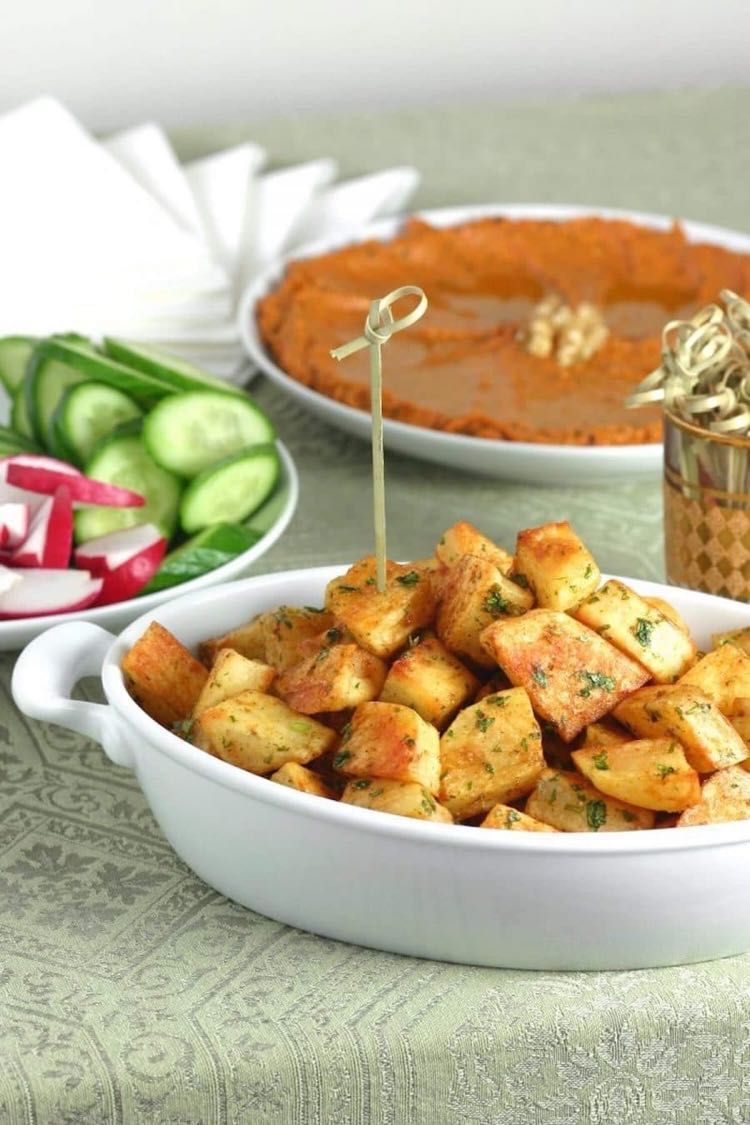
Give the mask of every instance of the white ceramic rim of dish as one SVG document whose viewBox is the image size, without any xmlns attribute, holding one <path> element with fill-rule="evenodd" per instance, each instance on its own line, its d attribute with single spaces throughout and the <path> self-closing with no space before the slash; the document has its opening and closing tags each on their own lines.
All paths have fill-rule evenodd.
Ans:
<svg viewBox="0 0 750 1125">
<path fill-rule="evenodd" d="M 353 824 L 375 837 L 383 833 L 400 838 L 417 838 L 439 846 L 530 849 L 554 854 L 597 853 L 603 855 L 697 849 L 745 843 L 750 839 L 750 820 L 713 825 L 598 834 L 582 833 L 539 834 L 493 831 L 472 826 L 432 823 L 382 813 L 307 794 L 247 772 L 195 748 L 151 719 L 127 693 L 120 666 L 121 658 L 154 617 L 153 611 L 136 619 L 111 644 L 102 663 L 101 677 L 106 699 L 124 721 L 132 724 L 145 739 L 157 743 L 158 748 L 178 763 L 220 785 L 311 818 Z M 321 594 L 327 581 L 348 569 L 344 564 L 259 575 L 187 596 L 179 601 L 203 606 L 255 587 L 261 593 L 263 586 L 307 579 L 320 584 Z M 680 601 L 739 606 L 750 617 L 750 606 L 695 591 L 679 589 Z M 622 578 L 645 596 L 674 596 L 675 588 L 652 582 Z M 169 607 L 173 612 L 179 605 L 174 600 Z"/>
<path fill-rule="evenodd" d="M 624 220 L 655 229 L 666 230 L 679 221 L 690 241 L 703 241 L 750 253 L 750 235 L 724 227 L 671 218 L 662 214 L 603 207 L 539 203 L 496 203 L 422 210 L 375 221 L 354 235 L 350 233 L 318 240 L 297 248 L 290 254 L 269 263 L 244 291 L 239 304 L 237 326 L 244 348 L 252 362 L 272 379 L 287 389 L 290 385 L 301 400 L 315 403 L 323 400 L 353 421 L 367 416 L 365 412 L 325 396 L 294 379 L 275 363 L 260 341 L 254 314 L 254 306 L 280 279 L 289 263 L 375 238 L 391 238 L 409 218 L 415 217 L 445 227 L 489 217 L 562 221 L 589 216 Z M 489 445 L 529 455 L 555 457 L 572 466 L 585 460 L 595 472 L 597 463 L 606 461 L 609 472 L 620 467 L 624 472 L 639 463 L 641 476 L 645 470 L 657 474 L 661 464 L 662 443 L 627 445 L 576 446 L 546 443 L 515 442 L 434 431 L 449 449 L 478 450 Z M 385 431 L 407 437 L 415 432 L 424 432 L 424 427 L 384 418 Z"/>
<path fill-rule="evenodd" d="M 0 653 L 4 639 L 15 631 L 29 632 L 28 641 L 36 631 L 59 624 L 83 620 L 106 628 L 113 619 L 137 604 L 146 613 L 168 601 L 196 592 L 222 582 L 224 576 L 231 577 L 261 557 L 276 543 L 288 526 L 297 508 L 299 497 L 299 476 L 292 457 L 283 442 L 276 438 L 276 444 L 281 464 L 279 484 L 287 488 L 287 499 L 277 519 L 255 544 L 239 555 L 211 571 L 185 582 L 148 595 L 127 599 L 107 605 L 63 613 L 11 618 L 0 620 Z M 18 648 L 27 642 L 22 640 Z"/>
</svg>

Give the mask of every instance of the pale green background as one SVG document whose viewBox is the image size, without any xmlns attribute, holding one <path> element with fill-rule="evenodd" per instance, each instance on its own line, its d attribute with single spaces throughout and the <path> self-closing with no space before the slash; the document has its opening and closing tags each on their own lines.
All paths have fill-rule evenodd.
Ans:
<svg viewBox="0 0 750 1125">
<path fill-rule="evenodd" d="M 239 909 L 212 892 L 177 861 L 155 827 L 131 775 L 108 764 L 99 748 L 64 731 L 28 721 L 17 713 L 7 692 L 12 658 L 0 659 L 0 1122 L 315 1125 L 436 1125 L 443 1122 L 509 1125 L 712 1125 L 750 1120 L 750 958 L 652 972 L 603 974 L 535 974 L 449 966 L 375 953 L 311 937 Z M 278 165 L 330 152 L 347 174 L 403 162 L 414 162 L 425 174 L 419 205 L 500 200 L 583 202 L 664 211 L 750 230 L 750 88 L 524 106 L 491 106 L 319 120 L 302 118 L 178 137 L 182 153 L 195 154 L 247 136 L 264 143 Z M 659 483 L 573 490 L 501 484 L 392 456 L 387 465 L 391 553 L 404 557 L 425 555 L 442 529 L 458 518 L 470 519 L 510 546 L 517 528 L 549 518 L 570 517 L 608 571 L 651 577 L 662 574 Z M 258 383 L 257 397 L 272 413 L 299 466 L 303 486 L 299 512 L 285 538 L 255 569 L 272 569 L 350 559 L 370 544 L 368 449 L 304 415 L 276 390 Z M 346 879 L 345 856 L 333 878 Z"/>
</svg>

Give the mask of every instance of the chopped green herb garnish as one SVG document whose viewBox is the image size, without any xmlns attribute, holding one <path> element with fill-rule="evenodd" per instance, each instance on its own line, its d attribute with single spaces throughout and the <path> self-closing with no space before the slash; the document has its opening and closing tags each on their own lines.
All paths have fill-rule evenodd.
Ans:
<svg viewBox="0 0 750 1125">
<path fill-rule="evenodd" d="M 513 809 L 509 809 L 506 815 L 505 824 L 506 822 L 506 827 L 510 828 L 512 824 L 519 822 L 521 819 L 521 814 L 517 810 Z"/>
<path fill-rule="evenodd" d="M 601 672 L 582 671 L 578 673 L 578 677 L 585 681 L 586 686 L 577 693 L 582 697 L 588 698 L 594 688 L 598 688 L 602 690 L 610 692 L 614 690 L 616 686 L 616 682 L 614 678 Z"/>
<path fill-rule="evenodd" d="M 369 788 L 371 784 L 370 780 L 366 779 L 360 779 L 353 783 L 353 788 L 360 790 Z"/>
<path fill-rule="evenodd" d="M 590 829 L 596 832 L 606 823 L 607 817 L 607 810 L 604 801 L 600 800 L 592 800 L 587 803 L 586 808 L 586 813 L 587 823 Z"/>
<path fill-rule="evenodd" d="M 311 729 L 311 725 L 309 722 L 302 720 L 295 720 L 290 723 L 290 729 L 296 732 L 304 734 L 309 732 Z"/>
<path fill-rule="evenodd" d="M 485 697 L 485 703 L 489 705 L 500 707 L 505 707 L 507 704 L 507 697 L 499 694 Z"/>
<path fill-rule="evenodd" d="M 636 639 L 641 646 L 645 648 L 650 646 L 655 623 L 648 620 L 649 619 L 639 617 L 632 631 Z"/>
<path fill-rule="evenodd" d="M 336 755 L 333 762 L 334 767 L 339 768 L 351 758 L 351 752 L 347 750 L 341 750 Z"/>
<path fill-rule="evenodd" d="M 396 582 L 401 585 L 408 587 L 416 585 L 420 580 L 419 572 L 415 570 L 411 570 L 405 574 L 397 577 Z"/>
<path fill-rule="evenodd" d="M 486 714 L 482 709 L 477 711 L 476 716 L 475 725 L 482 733 L 486 733 L 495 722 L 495 718 Z"/>
<path fill-rule="evenodd" d="M 540 665 L 533 665 L 531 673 L 533 680 L 541 687 L 546 688 L 548 685 L 548 679 L 546 674 Z"/>
<path fill-rule="evenodd" d="M 518 573 L 513 575 L 512 574 L 512 579 L 516 584 L 522 588 L 527 589 L 529 588 L 529 583 L 528 579 L 526 575 L 522 573 Z"/>
<path fill-rule="evenodd" d="M 668 776 L 677 772 L 676 767 L 664 764 L 659 764 L 656 768 L 657 773 L 662 780 L 666 779 Z"/>
<path fill-rule="evenodd" d="M 590 578 L 593 575 L 594 571 L 592 564 L 588 563 L 585 569 L 583 577 L 586 579 Z"/>
<path fill-rule="evenodd" d="M 177 734 L 184 739 L 189 739 L 193 726 L 194 721 L 191 717 L 190 719 L 180 720 L 173 723 L 171 727 L 172 732 Z"/>
<path fill-rule="evenodd" d="M 507 600 L 503 595 L 499 585 L 494 584 L 485 597 L 482 603 L 483 609 L 489 614 L 494 617 L 505 614 L 509 611 L 509 604 Z"/>
<path fill-rule="evenodd" d="M 371 576 L 365 581 L 365 585 L 370 586 L 372 586 L 376 585 L 376 578 L 375 576 Z"/>
<path fill-rule="evenodd" d="M 622 809 L 621 812 L 622 817 L 627 823 L 631 823 L 635 822 L 637 818 L 633 813 L 626 809 Z"/>
<path fill-rule="evenodd" d="M 602 771 L 610 769 L 606 751 L 601 750 L 595 755 L 592 760 L 595 768 Z"/>
<path fill-rule="evenodd" d="M 356 592 L 358 588 L 355 586 L 344 584 L 339 584 L 337 587 L 339 591 L 346 592 Z"/>
<path fill-rule="evenodd" d="M 325 612 L 325 610 L 321 608 L 310 606 L 304 606 L 303 608 L 308 612 L 316 614 L 321 614 Z"/>
<path fill-rule="evenodd" d="M 492 764 L 488 762 L 484 762 L 484 769 L 488 774 L 493 775 L 495 774 L 495 768 Z"/>
<path fill-rule="evenodd" d="M 342 741 L 346 741 L 350 738 L 352 731 L 352 726 L 351 722 L 348 722 L 343 725 L 341 732 Z"/>
</svg>

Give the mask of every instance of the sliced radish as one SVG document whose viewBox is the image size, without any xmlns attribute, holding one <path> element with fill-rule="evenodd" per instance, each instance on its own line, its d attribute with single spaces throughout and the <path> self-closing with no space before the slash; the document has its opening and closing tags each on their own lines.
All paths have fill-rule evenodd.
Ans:
<svg viewBox="0 0 750 1125">
<path fill-rule="evenodd" d="M 87 571 L 34 568 L 14 571 L 22 580 L 0 596 L 0 619 L 22 618 L 81 610 L 91 605 L 96 599 L 101 589 L 103 580 L 91 577 Z"/>
<path fill-rule="evenodd" d="M 36 513 L 45 501 L 45 495 L 14 487 L 8 484 L 4 481 L 0 479 L 0 504 L 14 504 L 18 503 L 28 505 L 30 516 L 31 518 Z"/>
<path fill-rule="evenodd" d="M 71 497 L 67 487 L 59 487 L 53 496 L 48 498 L 34 516 L 26 539 L 11 555 L 10 564 L 17 567 L 62 568 L 68 565 L 71 553 L 73 530 L 73 521 Z"/>
<path fill-rule="evenodd" d="M 96 538 L 88 541 L 75 551 L 75 563 L 103 579 L 103 586 L 97 601 L 97 606 L 125 600 L 134 596 L 151 578 L 158 568 L 167 548 L 167 541 L 153 524 L 143 524 Z"/>
<path fill-rule="evenodd" d="M 59 469 L 20 463 L 18 460 L 8 459 L 4 468 L 7 484 L 33 492 L 52 495 L 62 484 L 69 488 L 71 499 L 77 503 L 92 506 L 124 507 L 130 508 L 143 506 L 146 502 L 143 496 L 132 491 L 104 482 L 93 480 L 77 472 L 70 473 Z"/>
<path fill-rule="evenodd" d="M 12 570 L 0 565 L 0 596 L 4 594 L 23 581 L 17 571 Z"/>
<path fill-rule="evenodd" d="M 0 502 L 0 547 L 15 548 L 21 545 L 28 534 L 30 521 L 30 506 L 23 502 Z"/>
<path fill-rule="evenodd" d="M 44 455 L 32 454 L 13 454 L 0 459 L 0 479 L 7 479 L 8 468 L 12 465 L 21 466 L 29 468 L 48 470 L 72 476 L 79 476 L 83 475 L 77 468 L 64 461 Z"/>
</svg>

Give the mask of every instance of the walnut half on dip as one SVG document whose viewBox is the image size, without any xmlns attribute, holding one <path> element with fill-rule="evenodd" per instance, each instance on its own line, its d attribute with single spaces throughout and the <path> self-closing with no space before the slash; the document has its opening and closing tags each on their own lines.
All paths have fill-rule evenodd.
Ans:
<svg viewBox="0 0 750 1125">
<path fill-rule="evenodd" d="M 372 297 L 408 283 L 422 287 L 430 302 L 426 317 L 390 342 L 383 398 L 384 416 L 435 430 L 503 440 L 590 445 L 634 444 L 661 440 L 661 411 L 650 406 L 637 413 L 625 409 L 624 400 L 659 362 L 661 333 L 666 321 L 686 318 L 726 287 L 750 296 L 750 256 L 715 245 L 690 243 L 679 225 L 659 231 L 624 220 L 585 217 L 565 221 L 485 218 L 442 229 L 412 218 L 390 241 L 370 240 L 290 263 L 281 282 L 255 306 L 260 334 L 271 357 L 286 373 L 321 394 L 365 411 L 369 409 L 369 365 L 364 351 L 340 366 L 328 352 L 360 333 Z"/>
</svg>

